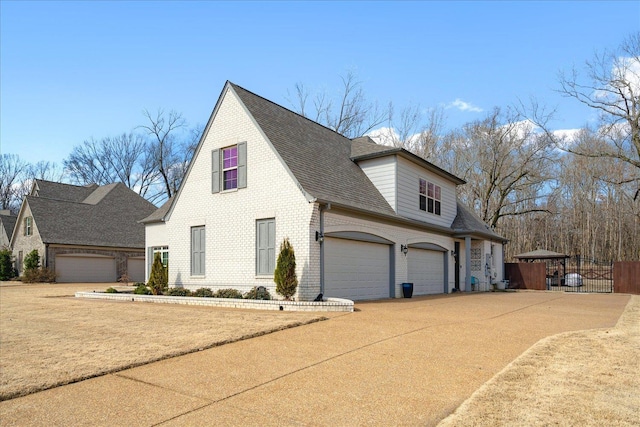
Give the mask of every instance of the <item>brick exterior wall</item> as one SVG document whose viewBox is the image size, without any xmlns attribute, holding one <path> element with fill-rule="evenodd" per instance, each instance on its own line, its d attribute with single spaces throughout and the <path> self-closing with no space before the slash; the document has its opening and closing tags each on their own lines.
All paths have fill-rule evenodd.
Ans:
<svg viewBox="0 0 640 427">
<path fill-rule="evenodd" d="M 255 286 L 264 286 L 275 296 L 275 284 L 272 276 L 256 276 L 256 219 L 275 218 L 275 230 L 276 257 L 283 238 L 288 237 L 295 251 L 299 284 L 297 299 L 304 300 L 317 296 L 310 289 L 319 289 L 319 265 L 309 263 L 310 258 L 319 258 L 319 249 L 317 256 L 309 253 L 316 249 L 311 244 L 311 224 L 318 221 L 314 204 L 309 202 L 259 129 L 248 115 L 232 91 L 228 91 L 223 97 L 210 128 L 194 159 L 166 225 L 166 233 L 169 249 L 169 281 L 171 285 L 180 285 L 194 290 L 201 287 L 222 288 L 234 288 L 244 292 Z M 247 141 L 247 187 L 240 189 L 212 194 L 212 150 L 227 147 L 243 141 Z M 191 227 L 204 226 L 206 235 L 205 276 L 192 276 L 190 263 L 191 253 Z"/>
<path fill-rule="evenodd" d="M 47 261 L 45 251 L 45 244 L 43 243 L 35 219 L 32 223 L 32 234 L 29 236 L 24 235 L 24 222 L 26 217 L 33 217 L 28 203 L 24 203 L 23 208 L 16 222 L 16 237 L 14 240 L 12 247 L 12 252 L 17 264 L 18 264 L 19 254 L 22 251 L 22 258 L 23 262 L 29 252 L 35 249 L 38 250 L 40 257 L 41 265 L 46 265 Z M 19 274 L 22 274 L 24 267 L 23 265 L 16 265 Z"/>
</svg>

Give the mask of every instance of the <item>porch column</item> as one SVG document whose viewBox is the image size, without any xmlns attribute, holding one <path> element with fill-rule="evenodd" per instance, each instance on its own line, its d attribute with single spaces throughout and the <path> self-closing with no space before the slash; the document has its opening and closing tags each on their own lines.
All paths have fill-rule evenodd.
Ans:
<svg viewBox="0 0 640 427">
<path fill-rule="evenodd" d="M 465 237 L 465 291 L 471 291 L 471 266 L 470 262 L 471 256 L 471 237 Z"/>
</svg>

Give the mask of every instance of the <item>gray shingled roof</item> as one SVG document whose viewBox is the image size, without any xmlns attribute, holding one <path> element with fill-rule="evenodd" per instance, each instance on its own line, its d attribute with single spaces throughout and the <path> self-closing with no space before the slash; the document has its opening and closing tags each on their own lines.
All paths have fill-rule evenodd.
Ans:
<svg viewBox="0 0 640 427">
<path fill-rule="evenodd" d="M 376 143 L 369 136 L 363 136 L 365 137 L 353 138 L 352 143 L 351 158 L 356 158 L 369 155 L 381 153 L 391 153 L 399 151 L 397 148 L 388 146 L 380 145 Z"/>
<path fill-rule="evenodd" d="M 468 207 L 458 200 L 457 203 L 457 215 L 453 222 L 451 227 L 456 234 L 473 234 L 478 235 L 492 239 L 502 240 L 506 240 L 494 231 Z"/>
<path fill-rule="evenodd" d="M 140 221 L 143 224 L 156 222 L 160 222 L 164 221 L 165 216 L 169 210 L 174 199 L 174 197 L 170 197 L 160 208 L 157 209 L 150 215 Z"/>
<path fill-rule="evenodd" d="M 452 228 L 438 226 L 413 220 L 397 215 L 381 194 L 357 164 L 357 160 L 397 154 L 407 158 L 458 184 L 464 184 L 463 180 L 403 149 L 376 144 L 370 137 L 366 136 L 351 140 L 334 131 L 304 117 L 230 82 L 227 82 L 240 99 L 273 146 L 302 188 L 309 196 L 323 202 L 335 203 L 336 205 L 382 215 L 392 220 L 432 229 L 441 232 L 464 232 L 501 240 L 504 239 L 490 229 L 470 211 L 459 209 L 462 205 L 458 202 L 458 214 Z M 163 221 L 172 204 L 173 198 L 151 215 L 140 221 L 146 223 Z"/>
<path fill-rule="evenodd" d="M 306 193 L 319 200 L 357 208 L 388 215 L 396 215 L 392 208 L 358 165 L 351 160 L 352 141 L 336 132 L 248 91 L 230 82 L 231 86 L 291 171 Z"/>
<path fill-rule="evenodd" d="M 85 186 L 79 186 L 42 180 L 35 180 L 34 187 L 32 194 L 39 197 L 77 202 L 81 202 L 99 187 L 97 184 L 92 184 Z"/>
<path fill-rule="evenodd" d="M 152 213 L 156 207 L 122 184 L 118 183 L 95 188 L 90 194 L 84 196 L 80 202 L 68 199 L 78 200 L 83 187 L 69 186 L 65 187 L 45 184 L 46 189 L 56 189 L 55 193 L 45 192 L 46 195 L 59 197 L 58 199 L 43 197 L 40 190 L 37 195 L 26 196 L 26 200 L 31 210 L 35 224 L 44 243 L 67 244 L 130 248 L 143 248 L 145 244 L 144 225 L 138 222 Z M 66 189 L 70 193 L 58 194 Z M 42 190 L 42 180 L 37 183 Z"/>
<path fill-rule="evenodd" d="M 0 217 L 0 224 L 4 229 L 9 239 L 11 239 L 14 228 L 17 220 L 17 216 L 13 215 L 7 215 L 1 214 Z"/>
<path fill-rule="evenodd" d="M 320 200 L 394 217 L 400 218 L 354 160 L 378 157 L 391 154 L 401 155 L 458 184 L 464 184 L 463 180 L 403 149 L 378 145 L 368 137 L 362 137 L 351 140 L 323 126 L 229 82 L 232 87 L 303 188 L 307 193 Z M 458 202 L 457 216 L 452 225 L 453 233 L 464 232 L 500 240 L 505 240 L 492 230 L 467 207 Z"/>
</svg>

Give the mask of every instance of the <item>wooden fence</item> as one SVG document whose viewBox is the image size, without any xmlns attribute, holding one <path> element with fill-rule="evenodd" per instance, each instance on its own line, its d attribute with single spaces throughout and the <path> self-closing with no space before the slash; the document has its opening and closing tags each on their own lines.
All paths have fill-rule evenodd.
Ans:
<svg viewBox="0 0 640 427">
<path fill-rule="evenodd" d="M 505 277 L 509 282 L 509 288 L 515 289 L 546 290 L 546 263 L 505 263 Z"/>
<path fill-rule="evenodd" d="M 535 262 L 533 263 L 505 263 L 505 277 L 509 282 L 510 288 L 515 289 L 544 290 L 548 289 L 546 277 L 546 264 L 542 262 Z M 615 262 L 613 268 L 613 292 L 618 293 L 627 293 L 640 295 L 640 261 L 627 261 L 623 262 Z"/>
<path fill-rule="evenodd" d="M 626 262 L 615 262 L 613 271 L 614 281 L 614 293 L 628 293 L 640 295 L 640 261 L 628 261 Z"/>
</svg>

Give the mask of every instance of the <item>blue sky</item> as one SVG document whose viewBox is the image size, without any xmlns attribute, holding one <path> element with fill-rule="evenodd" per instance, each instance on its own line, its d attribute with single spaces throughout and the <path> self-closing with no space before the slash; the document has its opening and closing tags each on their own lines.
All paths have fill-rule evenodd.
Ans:
<svg viewBox="0 0 640 427">
<path fill-rule="evenodd" d="M 287 95 L 299 81 L 312 89 L 339 90 L 340 76 L 350 69 L 356 72 L 368 97 L 383 104 L 392 101 L 397 109 L 414 102 L 424 107 L 449 106 L 445 111 L 449 128 L 481 118 L 495 106 L 505 107 L 533 95 L 542 103 L 558 109 L 555 129 L 579 128 L 592 118 L 593 112 L 555 93 L 558 71 L 581 65 L 598 50 L 617 47 L 629 33 L 640 30 L 640 1 L 505 2 L 216 2 L 122 1 L 100 2 L 0 1 L 0 153 L 17 154 L 29 163 L 46 160 L 60 163 L 83 140 L 118 135 L 144 123 L 143 110 L 155 111 L 159 108 L 181 112 L 190 125 L 205 124 L 227 79 L 290 109 Z M 451 105 L 458 99 L 475 107 L 464 111 Z"/>
</svg>

